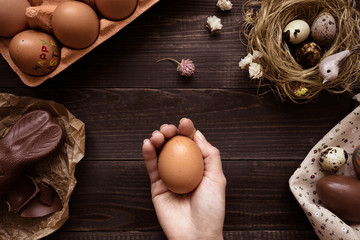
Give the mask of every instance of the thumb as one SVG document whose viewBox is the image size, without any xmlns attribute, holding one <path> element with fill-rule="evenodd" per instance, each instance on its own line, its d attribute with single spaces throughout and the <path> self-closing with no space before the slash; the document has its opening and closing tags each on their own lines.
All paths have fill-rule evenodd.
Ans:
<svg viewBox="0 0 360 240">
<path fill-rule="evenodd" d="M 220 151 L 215 147 L 208 142 L 202 133 L 198 130 L 197 130 L 194 136 L 194 140 L 197 145 L 198 145 L 202 153 L 204 159 L 205 167 L 205 171 L 213 174 L 219 174 L 223 175 L 222 164 L 221 160 Z"/>
</svg>

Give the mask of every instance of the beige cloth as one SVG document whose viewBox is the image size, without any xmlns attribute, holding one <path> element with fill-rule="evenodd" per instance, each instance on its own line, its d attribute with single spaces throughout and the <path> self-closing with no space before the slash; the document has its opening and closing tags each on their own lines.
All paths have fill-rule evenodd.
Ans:
<svg viewBox="0 0 360 240">
<path fill-rule="evenodd" d="M 9 38 L 0 38 L 0 53 L 5 59 L 13 70 L 17 73 L 20 78 L 26 86 L 34 87 L 39 85 L 48 79 L 53 77 L 61 72 L 102 43 L 111 37 L 119 31 L 138 17 L 152 6 L 160 0 L 138 0 L 138 5 L 136 9 L 132 15 L 125 19 L 120 21 L 111 21 L 104 18 L 100 19 L 100 32 L 98 37 L 96 41 L 90 46 L 84 49 L 78 50 L 72 49 L 65 47 L 61 47 L 61 59 L 58 67 L 51 73 L 47 75 L 43 76 L 31 76 L 19 70 L 17 66 L 13 63 L 9 54 L 8 47 L 10 42 Z M 52 0 L 55 2 L 59 2 L 59 0 Z"/>
<path fill-rule="evenodd" d="M 63 200 L 63 209 L 47 216 L 36 218 L 24 218 L 19 215 L 8 212 L 6 204 L 1 199 L 0 204 L 0 239 L 39 239 L 48 235 L 60 228 L 69 217 L 69 205 L 70 197 L 76 185 L 75 172 L 76 165 L 83 157 L 85 153 L 85 126 L 83 122 L 77 119 L 62 105 L 54 102 L 28 97 L 20 97 L 5 93 L 0 93 L 0 137 L 4 137 L 11 127 L 24 113 L 39 109 L 49 111 L 65 131 L 65 141 L 58 154 L 57 154 L 30 168 L 27 172 L 37 180 L 46 180 L 54 186 Z"/>
<path fill-rule="evenodd" d="M 360 143 L 360 107 L 358 107 L 347 116 L 329 131 L 311 150 L 289 180 L 290 189 L 311 223 L 318 237 L 322 240 L 356 240 L 360 239 L 360 224 L 348 224 L 344 222 L 338 217 L 320 204 L 316 188 L 317 181 L 327 174 L 321 170 L 318 160 L 320 151 L 327 147 L 336 146 L 343 148 L 349 155 L 348 162 L 336 173 L 357 178 L 352 163 L 352 154 L 354 150 Z"/>
</svg>

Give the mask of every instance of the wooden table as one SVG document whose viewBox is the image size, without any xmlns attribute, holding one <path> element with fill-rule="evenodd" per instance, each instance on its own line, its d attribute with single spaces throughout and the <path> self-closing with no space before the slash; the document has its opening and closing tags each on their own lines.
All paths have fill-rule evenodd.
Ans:
<svg viewBox="0 0 360 240">
<path fill-rule="evenodd" d="M 323 92 L 317 101 L 303 105 L 290 102 L 282 103 L 271 93 L 258 96 L 256 86 L 250 82 L 246 71 L 239 69 L 238 62 L 247 54 L 246 48 L 239 40 L 242 17 L 242 1 L 233 1 L 233 9 L 228 13 L 221 12 L 216 6 L 216 0 L 162 0 L 121 31 L 54 78 L 35 88 L 25 86 L 4 60 L 0 57 L 0 91 L 23 96 L 30 96 L 62 103 L 78 118 L 86 123 L 86 155 L 76 168 L 77 185 L 70 202 L 70 217 L 64 226 L 46 239 L 165 239 L 154 210 L 151 200 L 149 179 L 143 161 L 141 150 L 142 141 L 163 123 L 177 124 L 183 116 L 190 117 L 211 143 L 221 151 L 224 171 L 227 179 L 226 202 L 226 213 L 224 233 L 226 239 L 317 239 L 311 225 L 289 189 L 288 180 L 312 147 L 339 121 L 354 109 L 353 94 L 360 91 L 356 85 L 352 93 L 333 95 Z M 196 66 L 196 74 L 189 79 L 182 79 L 176 70 L 176 65 L 170 62 L 155 63 L 165 57 L 192 59 Z M 205 26 L 207 17 L 214 15 L 220 17 L 224 26 L 221 34 L 211 36 Z"/>
</svg>

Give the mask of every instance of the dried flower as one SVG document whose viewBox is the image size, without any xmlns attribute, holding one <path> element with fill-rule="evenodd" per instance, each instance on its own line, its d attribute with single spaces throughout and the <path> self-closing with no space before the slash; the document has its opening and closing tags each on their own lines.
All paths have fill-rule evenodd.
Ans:
<svg viewBox="0 0 360 240">
<path fill-rule="evenodd" d="M 229 10 L 228 11 L 232 9 L 232 3 L 228 0 L 218 0 L 217 4 L 216 5 L 223 11 Z"/>
<path fill-rule="evenodd" d="M 261 69 L 261 65 L 257 63 L 252 62 L 249 66 L 249 75 L 251 79 L 259 79 L 261 78 L 263 74 Z"/>
<path fill-rule="evenodd" d="M 246 69 L 250 72 L 249 73 L 250 78 L 255 79 L 253 78 L 259 79 L 261 78 L 263 74 L 261 68 L 260 62 L 260 58 L 262 58 L 263 54 L 259 51 L 254 51 L 253 54 L 249 53 L 248 54 L 248 55 L 239 62 L 239 67 L 242 69 Z"/>
<path fill-rule="evenodd" d="M 253 59 L 253 55 L 249 53 L 248 54 L 248 55 L 239 62 L 239 67 L 242 69 L 248 69 L 250 64 L 252 63 Z"/>
<path fill-rule="evenodd" d="M 300 87 L 299 89 L 294 92 L 294 93 L 297 97 L 301 97 L 305 95 L 309 90 L 305 87 Z"/>
<path fill-rule="evenodd" d="M 253 20 L 252 18 L 254 14 L 254 12 L 252 8 L 248 10 L 247 10 L 245 14 L 245 21 L 250 22 Z"/>
<path fill-rule="evenodd" d="M 253 53 L 253 59 L 254 63 L 255 61 L 259 63 L 259 59 L 262 58 L 263 54 L 259 51 L 256 51 L 256 49 Z"/>
<path fill-rule="evenodd" d="M 207 28 L 212 32 L 210 33 L 219 33 L 221 30 L 223 26 L 221 23 L 221 19 L 215 16 L 209 16 L 207 19 L 207 26 L 206 24 Z"/>
<path fill-rule="evenodd" d="M 192 61 L 193 60 L 187 59 L 182 59 L 181 63 L 176 60 L 171 58 L 165 58 L 157 61 L 158 62 L 162 62 L 160 61 L 168 60 L 177 63 L 177 71 L 179 71 L 181 76 L 189 77 L 190 76 L 195 73 L 195 66 Z"/>
</svg>

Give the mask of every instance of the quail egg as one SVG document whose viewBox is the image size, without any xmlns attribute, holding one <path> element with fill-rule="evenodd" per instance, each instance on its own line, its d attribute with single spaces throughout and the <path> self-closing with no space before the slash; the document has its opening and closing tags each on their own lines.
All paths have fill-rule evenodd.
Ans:
<svg viewBox="0 0 360 240">
<path fill-rule="evenodd" d="M 343 149 L 338 147 L 328 147 L 321 151 L 320 156 L 319 163 L 322 169 L 329 172 L 335 173 L 347 162 L 348 156 L 347 152 Z"/>
<path fill-rule="evenodd" d="M 283 31 L 283 37 L 285 41 L 291 44 L 298 44 L 306 40 L 308 37 L 310 33 L 310 28 L 308 24 L 308 23 L 303 20 L 298 19 L 290 22 L 286 25 Z"/>
<path fill-rule="evenodd" d="M 321 58 L 321 49 L 319 45 L 318 45 L 314 42 L 307 42 L 300 44 L 297 48 L 295 54 L 296 61 L 306 68 L 313 67 L 317 64 L 318 64 Z"/>
<path fill-rule="evenodd" d="M 331 14 L 327 12 L 322 12 L 324 13 L 319 14 L 314 21 L 311 27 L 311 36 L 313 40 L 321 46 L 328 46 L 335 40 L 336 36 L 336 23 L 335 19 Z"/>
</svg>

